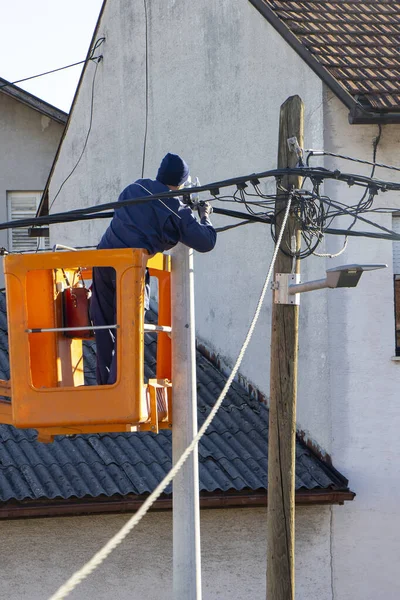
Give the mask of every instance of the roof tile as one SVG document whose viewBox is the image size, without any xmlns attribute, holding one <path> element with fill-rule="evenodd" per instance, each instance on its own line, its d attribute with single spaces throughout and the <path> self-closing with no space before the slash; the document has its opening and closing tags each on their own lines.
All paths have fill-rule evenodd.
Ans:
<svg viewBox="0 0 400 600">
<path fill-rule="evenodd" d="M 287 27 L 309 51 L 346 90 L 357 99 L 359 95 L 363 95 L 363 100 L 369 104 L 371 109 L 383 111 L 400 111 L 400 2 L 388 0 L 353 0 L 349 1 L 335 0 L 317 0 L 306 2 L 298 2 L 294 0 L 264 0 L 267 6 L 285 23 Z M 340 67 L 354 67 L 354 76 L 349 71 L 345 74 L 336 71 Z"/>
<path fill-rule="evenodd" d="M 0 503 L 15 500 L 96 497 L 134 494 L 139 495 L 151 492 L 171 468 L 171 430 L 162 430 L 157 436 L 150 432 L 75 435 L 71 437 L 58 436 L 52 444 L 47 445 L 37 442 L 35 429 L 19 430 L 7 425 L 0 425 Z M 234 382 L 223 404 L 199 445 L 199 469 L 200 489 L 207 492 L 267 488 L 268 442 L 268 409 L 252 397 L 238 384 Z M 347 480 L 333 469 L 322 463 L 299 439 L 297 443 L 296 488 L 347 490 Z M 226 381 L 226 377 L 198 352 L 197 356 L 198 420 L 200 425 L 209 413 Z M 84 353 L 85 378 L 88 385 L 95 383 L 95 344 L 86 341 Z M 145 343 L 147 377 L 154 376 L 156 345 L 154 334 L 147 334 Z M 0 366 L 3 376 L 8 367 L 7 335 L 0 327 Z M 0 324 L 6 322 L 4 296 L 0 293 Z M 165 492 L 172 493 L 171 484 Z"/>
</svg>

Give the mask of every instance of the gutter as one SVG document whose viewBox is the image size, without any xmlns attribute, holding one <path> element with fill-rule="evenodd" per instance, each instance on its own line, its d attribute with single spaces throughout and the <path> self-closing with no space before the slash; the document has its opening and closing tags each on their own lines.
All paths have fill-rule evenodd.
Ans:
<svg viewBox="0 0 400 600">
<path fill-rule="evenodd" d="M 316 74 L 345 105 L 349 110 L 348 119 L 350 124 L 400 124 L 400 113 L 392 112 L 379 112 L 369 111 L 363 108 L 354 98 L 329 72 L 298 39 L 284 23 L 263 0 L 248 0 L 276 30 Z"/>
<path fill-rule="evenodd" d="M 11 501 L 0 504 L 0 520 L 26 518 L 72 516 L 85 515 L 136 512 L 147 498 L 147 494 L 137 496 L 132 494 L 123 497 L 119 496 L 93 498 L 92 497 L 50 500 L 46 498 L 39 500 Z M 216 492 L 201 492 L 200 497 L 200 508 L 205 509 L 267 507 L 267 490 L 244 490 L 246 491 Z M 296 492 L 296 505 L 342 505 L 347 501 L 352 501 L 356 494 L 348 490 L 335 490 L 325 489 L 311 490 L 301 489 Z M 159 511 L 172 510 L 172 495 L 163 494 L 153 505 L 151 511 Z"/>
<path fill-rule="evenodd" d="M 355 102 L 353 106 L 350 110 L 349 117 L 349 123 L 352 124 L 400 124 L 400 113 L 392 112 L 376 112 L 368 111 L 362 107 L 359 103 Z"/>
</svg>

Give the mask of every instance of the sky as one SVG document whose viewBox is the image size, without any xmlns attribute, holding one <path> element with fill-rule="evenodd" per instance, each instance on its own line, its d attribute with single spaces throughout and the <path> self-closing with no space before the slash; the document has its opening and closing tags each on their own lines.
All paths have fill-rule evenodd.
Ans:
<svg viewBox="0 0 400 600">
<path fill-rule="evenodd" d="M 80 61 L 85 59 L 102 4 L 103 0 L 0 0 L 1 25 L 0 46 L 0 77 L 11 82 Z M 63 71 L 28 81 L 16 85 L 68 113 L 70 108 L 83 64 Z"/>
</svg>

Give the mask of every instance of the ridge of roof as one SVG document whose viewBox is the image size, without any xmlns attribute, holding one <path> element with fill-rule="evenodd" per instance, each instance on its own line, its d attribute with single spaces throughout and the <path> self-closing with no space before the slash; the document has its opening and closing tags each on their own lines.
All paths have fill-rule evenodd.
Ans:
<svg viewBox="0 0 400 600">
<path fill-rule="evenodd" d="M 249 0 L 253 5 L 281 35 L 333 92 L 350 110 L 349 123 L 400 123 L 400 62 L 399 43 L 396 38 L 400 41 L 400 2 L 376 0 L 366 2 L 362 0 L 314 0 L 300 2 L 292 0 Z"/>
<path fill-rule="evenodd" d="M 12 83 L 0 77 L 0 92 L 13 98 L 48 117 L 49 117 L 55 121 L 65 125 L 68 118 L 68 113 L 65 112 L 51 104 L 26 91 Z"/>
</svg>

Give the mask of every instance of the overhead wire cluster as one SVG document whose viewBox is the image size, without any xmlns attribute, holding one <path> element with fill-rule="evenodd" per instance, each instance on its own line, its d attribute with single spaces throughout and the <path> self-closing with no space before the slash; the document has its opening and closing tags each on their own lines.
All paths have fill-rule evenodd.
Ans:
<svg viewBox="0 0 400 600">
<path fill-rule="evenodd" d="M 368 176 L 317 167 L 306 166 L 273 170 L 220 181 L 201 186 L 183 189 L 180 193 L 184 202 L 195 207 L 191 200 L 192 194 L 206 193 L 209 201 L 219 201 L 221 205 L 214 207 L 214 213 L 241 220 L 242 222 L 219 228 L 222 231 L 253 222 L 265 223 L 269 226 L 273 240 L 276 241 L 275 225 L 277 217 L 275 206 L 277 199 L 285 202 L 290 193 L 292 200 L 291 216 L 301 232 L 302 244 L 299 251 L 287 247 L 281 248 L 284 253 L 302 259 L 316 252 L 326 234 L 375 237 L 400 241 L 400 236 L 391 230 L 364 216 L 369 213 L 396 212 L 399 208 L 374 208 L 374 201 L 379 194 L 391 191 L 400 191 L 400 183 L 376 179 Z M 151 195 L 114 202 L 110 202 L 48 215 L 0 223 L 0 230 L 23 227 L 35 227 L 54 224 L 113 217 L 113 211 L 121 207 L 155 200 L 163 202 L 177 195 L 176 190 L 155 195 Z M 322 191 L 323 184 L 329 180 L 346 183 L 349 187 L 358 186 L 362 193 L 361 199 L 351 205 L 331 198 Z M 301 189 L 286 189 L 283 184 L 286 177 L 293 175 L 303 178 Z M 346 229 L 338 229 L 333 227 L 335 220 L 344 216 L 352 220 Z M 227 203 L 242 206 L 246 212 L 233 210 L 220 206 Z M 355 222 L 368 224 L 369 231 L 353 230 Z M 269 179 L 276 187 L 276 191 L 269 193 L 264 189 Z"/>
</svg>

